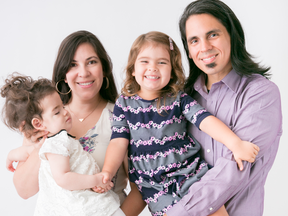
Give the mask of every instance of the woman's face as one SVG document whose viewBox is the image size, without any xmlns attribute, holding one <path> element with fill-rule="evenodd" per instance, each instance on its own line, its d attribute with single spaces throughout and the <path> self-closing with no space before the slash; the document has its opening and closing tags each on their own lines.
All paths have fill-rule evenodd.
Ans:
<svg viewBox="0 0 288 216">
<path fill-rule="evenodd" d="M 91 44 L 87 43 L 84 43 L 79 45 L 76 51 L 72 61 L 70 70 L 67 72 L 65 82 L 68 84 L 72 91 L 72 98 L 77 98 L 81 100 L 89 100 L 93 99 L 98 96 L 99 96 L 99 92 L 103 82 L 103 71 L 101 62 L 98 56 L 95 52 Z"/>
</svg>

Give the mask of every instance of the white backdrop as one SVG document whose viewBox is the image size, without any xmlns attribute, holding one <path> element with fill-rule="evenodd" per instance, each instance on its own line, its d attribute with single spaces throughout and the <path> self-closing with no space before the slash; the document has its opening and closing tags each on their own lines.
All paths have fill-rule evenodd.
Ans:
<svg viewBox="0 0 288 216">
<path fill-rule="evenodd" d="M 143 33 L 154 30 L 161 31 L 171 36 L 183 51 L 178 26 L 178 20 L 184 9 L 191 1 L 191 0 L 111 0 L 52 0 L 48 1 L 26 0 L 16 0 L 10 1 L 0 0 L 0 85 L 4 84 L 3 79 L 9 74 L 15 71 L 35 77 L 41 76 L 51 78 L 54 63 L 59 45 L 66 36 L 74 31 L 83 30 L 91 31 L 101 40 L 113 61 L 114 67 L 114 72 L 117 82 L 118 90 L 122 86 L 123 72 L 127 59 L 129 50 L 136 37 Z M 239 18 L 245 30 L 248 51 L 264 64 L 271 66 L 273 75 L 272 80 L 279 86 L 282 97 L 283 123 L 283 134 L 276 160 L 268 176 L 266 186 L 264 216 L 278 216 L 287 215 L 287 205 L 288 183 L 286 161 L 288 150 L 286 129 L 288 102 L 285 87 L 287 76 L 287 54 L 288 42 L 287 38 L 288 32 L 287 23 L 288 17 L 287 13 L 288 3 L 283 0 L 243 0 L 239 1 L 231 0 L 223 0 L 229 5 Z M 33 215 L 37 195 L 27 200 L 20 198 L 17 193 L 12 182 L 13 174 L 5 170 L 5 162 L 7 153 L 21 144 L 21 135 L 7 129 L 4 124 L 0 121 L 0 133 L 2 150 L 0 152 L 0 161 L 1 181 L 0 187 L 1 215 L 9 216 L 20 215 Z M 183 55 L 185 68 L 187 71 L 187 61 Z M 146 208 L 142 216 L 150 215 Z M 2 108 L 4 100 L 0 97 L 0 107 Z"/>
</svg>

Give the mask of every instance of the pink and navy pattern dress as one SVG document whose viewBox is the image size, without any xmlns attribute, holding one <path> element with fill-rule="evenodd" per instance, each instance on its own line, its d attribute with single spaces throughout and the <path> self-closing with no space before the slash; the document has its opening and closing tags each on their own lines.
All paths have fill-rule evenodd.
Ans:
<svg viewBox="0 0 288 216">
<path fill-rule="evenodd" d="M 200 179 L 208 171 L 208 164 L 199 157 L 200 144 L 192 137 L 187 135 L 186 130 L 187 120 L 199 127 L 200 122 L 205 118 L 211 114 L 202 107 L 192 98 L 185 93 L 179 92 L 176 97 L 167 96 L 164 104 L 161 98 L 161 106 L 157 107 L 158 99 L 152 100 L 145 100 L 137 95 L 129 97 L 120 95 L 114 107 L 112 133 L 111 139 L 118 138 L 127 138 L 130 142 L 128 149 L 129 173 L 130 181 L 135 182 L 142 195 L 144 201 L 148 204 L 149 208 L 153 215 L 162 215 L 183 197 L 188 192 L 189 186 Z"/>
</svg>

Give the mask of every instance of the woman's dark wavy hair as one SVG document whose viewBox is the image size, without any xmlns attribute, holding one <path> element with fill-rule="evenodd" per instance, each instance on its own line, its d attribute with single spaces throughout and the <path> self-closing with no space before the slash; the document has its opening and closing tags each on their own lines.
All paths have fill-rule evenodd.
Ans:
<svg viewBox="0 0 288 216">
<path fill-rule="evenodd" d="M 186 33 L 186 22 L 188 18 L 192 15 L 199 14 L 209 14 L 215 17 L 226 29 L 230 36 L 231 40 L 231 60 L 232 66 L 239 75 L 249 76 L 253 74 L 260 74 L 268 79 L 270 75 L 269 73 L 270 67 L 262 67 L 257 63 L 252 60 L 253 56 L 247 52 L 245 45 L 245 38 L 243 29 L 240 22 L 232 10 L 224 3 L 218 0 L 198 0 L 189 4 L 185 9 L 180 19 L 179 24 L 182 42 L 189 62 L 189 76 L 184 87 L 185 91 L 191 95 L 194 89 L 194 84 L 201 73 L 203 73 L 195 64 L 193 60 L 189 58 L 189 52 L 187 44 Z"/>
<path fill-rule="evenodd" d="M 109 78 L 109 87 L 107 90 L 106 87 L 107 85 L 106 78 L 104 78 L 100 91 L 100 95 L 106 100 L 115 103 L 117 95 L 117 90 L 114 79 L 112 71 L 113 67 L 112 62 L 108 54 L 102 44 L 97 37 L 93 34 L 87 31 L 77 31 L 67 36 L 62 42 L 59 48 L 57 57 L 54 66 L 52 80 L 54 85 L 59 81 L 65 79 L 67 72 L 71 69 L 71 64 L 78 46 L 84 43 L 89 43 L 93 47 L 95 52 L 98 56 L 101 62 L 103 70 L 103 76 Z M 70 89 L 67 83 L 60 81 L 57 87 L 60 92 L 68 92 Z M 71 91 L 69 94 L 65 95 L 60 94 L 61 99 L 63 102 L 63 104 L 67 104 L 71 97 Z"/>
</svg>

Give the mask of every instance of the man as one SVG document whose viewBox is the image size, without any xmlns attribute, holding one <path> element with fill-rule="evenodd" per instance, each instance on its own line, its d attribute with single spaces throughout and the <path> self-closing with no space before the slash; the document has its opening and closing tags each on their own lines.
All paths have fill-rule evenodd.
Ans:
<svg viewBox="0 0 288 216">
<path fill-rule="evenodd" d="M 211 113 L 228 125 L 242 140 L 250 141 L 259 146 L 260 150 L 255 162 L 251 164 L 244 161 L 244 171 L 239 170 L 231 152 L 222 144 L 217 142 L 191 124 L 189 130 L 202 145 L 201 154 L 208 163 L 213 166 L 199 181 L 191 186 L 187 195 L 167 212 L 167 216 L 174 215 L 186 216 L 190 215 L 205 216 L 213 213 L 224 204 L 229 216 L 258 216 L 263 215 L 264 199 L 264 184 L 276 156 L 280 138 L 282 134 L 282 120 L 280 94 L 277 86 L 267 79 L 270 68 L 263 68 L 253 61 L 250 54 L 246 51 L 244 33 L 239 21 L 230 8 L 219 0 L 199 0 L 191 3 L 186 8 L 179 23 L 182 40 L 189 62 L 190 72 L 185 89 L 196 100 Z"/>
</svg>

